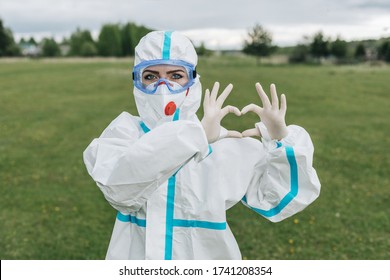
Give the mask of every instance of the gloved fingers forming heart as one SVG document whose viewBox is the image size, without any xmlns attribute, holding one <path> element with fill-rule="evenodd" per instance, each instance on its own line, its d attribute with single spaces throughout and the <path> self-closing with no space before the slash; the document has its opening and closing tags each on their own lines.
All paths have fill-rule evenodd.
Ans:
<svg viewBox="0 0 390 280">
<path fill-rule="evenodd" d="M 253 129 L 248 129 L 242 132 L 242 137 L 261 137 L 261 134 L 258 128 L 251 128 Z"/>
<path fill-rule="evenodd" d="M 229 105 L 223 108 L 222 107 L 226 99 L 229 95 L 233 88 L 233 84 L 229 84 L 218 97 L 218 93 L 220 85 L 217 81 L 212 88 L 211 92 L 207 89 L 205 93 L 205 96 L 203 104 L 204 112 L 204 116 L 201 122 L 207 137 L 209 143 L 212 143 L 218 140 L 221 136 L 221 121 L 227 114 L 232 113 L 238 116 L 241 116 L 241 111 L 236 107 Z M 222 137 L 235 137 L 241 138 L 242 136 L 240 132 L 229 130 L 223 133 Z"/>
<path fill-rule="evenodd" d="M 232 113 L 238 116 L 240 116 L 249 112 L 253 112 L 257 114 L 266 127 L 271 138 L 280 140 L 287 135 L 287 127 L 285 123 L 285 116 L 287 108 L 286 96 L 282 93 L 281 97 L 280 106 L 279 105 L 279 99 L 277 94 L 275 85 L 271 84 L 270 88 L 271 96 L 271 102 L 270 100 L 260 84 L 261 83 L 256 83 L 255 87 L 261 100 L 263 107 L 261 107 L 255 104 L 250 104 L 246 106 L 240 111 L 237 107 L 229 105 L 223 108 L 222 107 L 233 88 L 232 84 L 228 85 L 218 97 L 218 93 L 220 85 L 216 81 L 211 92 L 207 88 L 205 95 L 203 106 L 204 106 L 204 116 L 201 122 L 206 133 L 209 143 L 216 142 L 219 138 L 230 137 L 252 137 L 250 136 L 260 137 L 262 132 L 257 128 L 252 128 L 241 132 L 230 130 L 225 131 L 221 136 L 221 120 L 228 114 Z"/>
<path fill-rule="evenodd" d="M 254 104 L 250 104 L 244 107 L 241 111 L 242 114 L 246 114 L 246 113 L 251 111 L 257 114 L 266 127 L 271 138 L 279 140 L 283 138 L 288 134 L 287 127 L 285 121 L 285 116 L 287 108 L 287 103 L 286 98 L 284 94 L 281 95 L 280 108 L 279 105 L 279 101 L 275 85 L 271 84 L 270 88 L 271 96 L 271 102 L 268 97 L 259 82 L 255 86 L 257 91 L 262 102 L 263 107 Z M 256 128 L 257 132 L 253 129 L 247 130 L 242 133 L 244 137 L 249 136 L 260 136 L 260 131 Z"/>
</svg>

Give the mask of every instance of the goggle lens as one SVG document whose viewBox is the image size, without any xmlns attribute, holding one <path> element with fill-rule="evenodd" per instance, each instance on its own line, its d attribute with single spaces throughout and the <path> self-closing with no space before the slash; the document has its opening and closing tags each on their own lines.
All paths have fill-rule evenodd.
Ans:
<svg viewBox="0 0 390 280">
<path fill-rule="evenodd" d="M 179 93 L 184 91 L 194 84 L 197 74 L 194 66 L 184 61 L 178 60 L 153 60 L 142 62 L 134 67 L 133 72 L 133 76 L 134 86 L 141 91 L 147 94 L 154 94 L 160 85 L 166 85 L 171 93 Z"/>
</svg>

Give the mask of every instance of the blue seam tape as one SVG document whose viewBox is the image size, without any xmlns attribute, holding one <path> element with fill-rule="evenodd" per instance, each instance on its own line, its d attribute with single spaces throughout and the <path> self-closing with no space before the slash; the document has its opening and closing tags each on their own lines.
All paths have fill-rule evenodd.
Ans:
<svg viewBox="0 0 390 280">
<path fill-rule="evenodd" d="M 207 156 L 209 156 L 212 152 L 213 151 L 211 145 L 210 144 L 208 145 L 209 151 Z"/>
<path fill-rule="evenodd" d="M 164 38 L 162 54 L 162 59 L 166 59 L 168 60 L 170 59 L 170 55 L 171 39 L 172 31 L 168 31 L 164 33 Z"/>
<path fill-rule="evenodd" d="M 172 253 L 173 231 L 174 209 L 175 188 L 176 182 L 176 178 L 175 176 L 171 176 L 168 181 L 167 199 L 166 220 L 166 225 L 165 246 L 165 255 L 164 259 L 169 260 L 173 259 L 172 258 Z"/>
<path fill-rule="evenodd" d="M 148 133 L 150 130 L 145 124 L 143 121 L 140 121 L 140 125 L 142 129 L 144 132 L 144 133 Z"/>
<path fill-rule="evenodd" d="M 173 221 L 173 225 L 179 227 L 193 227 L 209 229 L 218 230 L 225 230 L 226 228 L 226 222 L 214 222 L 195 220 L 190 220 L 174 219 Z"/>
<path fill-rule="evenodd" d="M 278 214 L 295 198 L 298 193 L 298 172 L 297 165 L 293 148 L 289 146 L 285 146 L 287 158 L 290 166 L 290 190 L 280 202 L 277 206 L 268 210 L 259 209 L 259 208 L 252 207 L 248 204 L 245 195 L 242 200 L 253 210 L 258 213 L 266 217 L 272 217 Z"/>
<path fill-rule="evenodd" d="M 117 214 L 117 219 L 121 221 L 122 222 L 129 222 L 137 225 L 141 227 L 146 227 L 146 220 L 144 219 L 140 219 L 136 217 L 129 214 L 130 215 L 121 214 L 123 213 L 119 212 Z"/>
<path fill-rule="evenodd" d="M 175 111 L 173 118 L 173 121 L 175 121 L 179 120 L 180 114 L 180 110 L 178 107 Z"/>
</svg>

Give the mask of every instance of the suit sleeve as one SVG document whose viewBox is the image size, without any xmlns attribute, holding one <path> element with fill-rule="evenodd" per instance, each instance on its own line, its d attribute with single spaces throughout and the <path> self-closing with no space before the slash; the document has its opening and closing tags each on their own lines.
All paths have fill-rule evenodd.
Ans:
<svg viewBox="0 0 390 280">
<path fill-rule="evenodd" d="M 242 201 L 247 206 L 259 214 L 273 222 L 277 222 L 289 217 L 301 211 L 315 200 L 319 195 L 321 186 L 316 172 L 313 166 L 313 158 L 314 148 L 309 135 L 304 129 L 298 126 L 292 125 L 288 127 L 288 135 L 280 141 L 271 140 L 265 127 L 262 123 L 256 125 L 261 131 L 264 150 L 263 160 L 255 167 L 253 178 Z"/>
<path fill-rule="evenodd" d="M 206 157 L 209 151 L 207 139 L 200 123 L 188 121 L 178 121 L 166 123 L 144 134 L 140 131 L 138 120 L 134 117 L 127 113 L 122 113 L 117 119 L 112 122 L 99 138 L 93 140 L 91 144 L 85 150 L 83 155 L 85 164 L 90 175 L 100 188 L 108 202 L 116 209 L 123 213 L 127 213 L 138 210 L 158 187 L 177 171 L 182 165 L 192 158 L 199 161 Z"/>
</svg>

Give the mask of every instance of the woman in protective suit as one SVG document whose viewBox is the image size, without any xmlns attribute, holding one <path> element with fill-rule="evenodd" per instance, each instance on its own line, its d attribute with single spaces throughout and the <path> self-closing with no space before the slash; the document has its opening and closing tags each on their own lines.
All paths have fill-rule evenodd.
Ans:
<svg viewBox="0 0 390 280">
<path fill-rule="evenodd" d="M 222 106 L 233 87 L 229 84 L 218 97 L 219 84 L 215 83 L 212 91 L 206 90 L 204 101 L 204 116 L 201 122 L 195 114 L 200 105 L 202 92 L 199 76 L 196 72 L 197 55 L 191 42 L 178 32 L 154 31 L 142 38 L 135 50 L 135 60 L 133 72 L 135 102 L 139 113 L 139 117 L 123 112 L 107 127 L 99 138 L 93 140 L 84 153 L 84 162 L 90 175 L 103 193 L 107 200 L 118 211 L 106 259 L 241 259 L 240 250 L 226 220 L 226 211 L 240 201 L 250 208 L 271 221 L 278 222 L 302 210 L 319 196 L 320 184 L 312 163 L 314 149 L 308 133 L 299 126 L 285 124 L 286 98 L 281 95 L 280 108 L 275 86 L 271 84 L 271 102 L 259 84 L 255 84 L 262 102 L 262 107 L 252 104 L 245 107 L 242 111 L 232 106 Z M 249 111 L 257 112 L 261 120 L 255 127 L 241 133 L 227 130 L 220 125 L 221 120 L 227 113 L 243 114 Z M 260 136 L 260 141 L 247 136 Z"/>
</svg>

